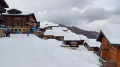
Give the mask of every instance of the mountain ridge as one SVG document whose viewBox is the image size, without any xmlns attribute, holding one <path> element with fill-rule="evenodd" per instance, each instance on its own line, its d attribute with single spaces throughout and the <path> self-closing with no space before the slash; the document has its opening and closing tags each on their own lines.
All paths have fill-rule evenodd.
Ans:
<svg viewBox="0 0 120 67">
<path fill-rule="evenodd" d="M 77 34 L 82 34 L 88 37 L 88 38 L 95 39 L 98 37 L 99 33 L 95 31 L 89 31 L 78 28 L 74 26 L 68 26 L 60 24 L 59 24 L 61 27 L 65 27 L 72 31 L 73 32 Z"/>
</svg>

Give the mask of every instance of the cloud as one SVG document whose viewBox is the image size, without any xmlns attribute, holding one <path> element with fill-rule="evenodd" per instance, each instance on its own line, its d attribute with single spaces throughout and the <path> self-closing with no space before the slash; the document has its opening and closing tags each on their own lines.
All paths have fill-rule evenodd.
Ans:
<svg viewBox="0 0 120 67">
<path fill-rule="evenodd" d="M 77 25 L 74 25 L 85 30 L 95 31 L 99 32 L 104 25 L 107 24 L 120 24 L 120 18 L 119 20 L 120 16 L 120 15 L 114 15 L 109 18 L 104 20 L 94 20 L 96 21 L 85 23 L 83 22 L 79 23 L 78 21 Z"/>
<path fill-rule="evenodd" d="M 25 11 L 34 12 L 38 20 L 42 21 L 40 22 L 47 21 L 53 22 L 55 23 L 67 25 L 72 26 L 76 26 L 80 28 L 88 30 L 92 30 L 99 31 L 104 24 L 115 23 L 119 23 L 120 7 L 120 0 L 50 0 L 52 1 L 48 0 L 11 0 L 13 1 L 9 0 L 7 0 L 5 1 L 9 4 L 10 8 L 15 8 Z"/>
<path fill-rule="evenodd" d="M 39 10 L 38 14 L 41 16 L 47 13 L 47 11 L 45 10 L 41 12 Z"/>
</svg>

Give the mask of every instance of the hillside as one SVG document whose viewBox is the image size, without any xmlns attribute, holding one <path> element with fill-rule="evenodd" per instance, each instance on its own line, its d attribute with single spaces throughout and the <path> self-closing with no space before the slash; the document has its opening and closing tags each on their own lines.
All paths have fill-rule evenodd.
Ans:
<svg viewBox="0 0 120 67">
<path fill-rule="evenodd" d="M 89 31 L 83 30 L 73 26 L 71 27 L 60 24 L 61 27 L 65 27 L 72 31 L 73 32 L 77 34 L 81 34 L 87 36 L 89 38 L 96 39 L 97 38 L 99 33 L 94 31 Z"/>
</svg>

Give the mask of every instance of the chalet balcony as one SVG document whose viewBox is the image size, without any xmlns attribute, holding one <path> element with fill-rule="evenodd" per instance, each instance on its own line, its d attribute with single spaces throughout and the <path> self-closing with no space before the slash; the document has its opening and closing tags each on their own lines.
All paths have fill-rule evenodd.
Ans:
<svg viewBox="0 0 120 67">
<path fill-rule="evenodd" d="M 0 16 L 0 20 L 4 21 L 8 19 L 4 16 Z"/>
<path fill-rule="evenodd" d="M 5 10 L 4 8 L 0 6 L 0 12 L 5 13 L 6 12 L 6 8 Z"/>
</svg>

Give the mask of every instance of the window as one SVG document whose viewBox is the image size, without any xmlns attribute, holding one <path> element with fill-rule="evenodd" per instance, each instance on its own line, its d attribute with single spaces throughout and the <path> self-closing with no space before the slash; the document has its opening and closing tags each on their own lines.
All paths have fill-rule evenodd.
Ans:
<svg viewBox="0 0 120 67">
<path fill-rule="evenodd" d="M 26 26 L 29 26 L 27 23 Z"/>
<path fill-rule="evenodd" d="M 17 29 L 14 30 L 17 31 Z"/>
<path fill-rule="evenodd" d="M 71 42 L 72 45 L 77 45 L 77 42 Z"/>
<path fill-rule="evenodd" d="M 17 26 L 19 26 L 19 23 L 17 23 Z"/>
<path fill-rule="evenodd" d="M 18 31 L 21 31 L 21 29 L 18 29 Z"/>
<path fill-rule="evenodd" d="M 20 17 L 17 17 L 17 20 L 20 20 Z"/>
<path fill-rule="evenodd" d="M 14 31 L 12 28 L 11 31 Z"/>
<path fill-rule="evenodd" d="M 65 39 L 61 37 L 60 40 L 61 40 Z"/>
</svg>

